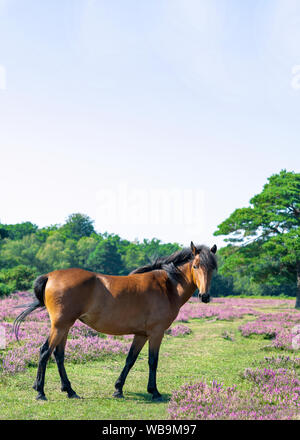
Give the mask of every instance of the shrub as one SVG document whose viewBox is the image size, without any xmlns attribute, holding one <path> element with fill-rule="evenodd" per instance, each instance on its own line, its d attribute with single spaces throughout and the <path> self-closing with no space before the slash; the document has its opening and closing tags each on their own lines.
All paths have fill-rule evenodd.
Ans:
<svg viewBox="0 0 300 440">
<path fill-rule="evenodd" d="M 21 291 L 32 287 L 32 283 L 36 276 L 37 276 L 37 272 L 35 268 L 31 268 L 27 266 L 23 265 L 19 265 L 15 267 L 8 269 L 2 269 L 0 272 L 0 296 L 6 295 L 13 292 L 17 291 Z"/>
</svg>

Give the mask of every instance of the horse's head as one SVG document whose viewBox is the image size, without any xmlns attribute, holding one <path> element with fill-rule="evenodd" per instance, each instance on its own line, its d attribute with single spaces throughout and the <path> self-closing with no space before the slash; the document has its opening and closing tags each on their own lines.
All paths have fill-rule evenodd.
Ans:
<svg viewBox="0 0 300 440">
<path fill-rule="evenodd" d="M 193 280 L 199 291 L 199 299 L 201 298 L 202 302 L 208 303 L 210 300 L 209 289 L 212 277 L 213 270 L 217 268 L 217 264 L 215 254 L 217 250 L 217 246 L 215 245 L 210 249 L 206 247 L 197 248 L 191 241 L 191 249 L 194 257 L 192 261 L 191 270 Z"/>
</svg>

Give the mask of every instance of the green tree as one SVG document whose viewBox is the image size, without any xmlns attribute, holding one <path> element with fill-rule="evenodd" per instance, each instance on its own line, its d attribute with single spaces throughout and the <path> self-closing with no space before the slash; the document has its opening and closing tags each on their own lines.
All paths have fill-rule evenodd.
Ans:
<svg viewBox="0 0 300 440">
<path fill-rule="evenodd" d="M 49 236 L 53 233 L 58 231 L 59 229 L 59 225 L 52 225 L 50 226 L 41 228 L 36 231 L 35 235 L 38 240 L 42 243 L 46 241 Z"/>
<path fill-rule="evenodd" d="M 108 238 L 99 242 L 97 246 L 93 252 L 89 256 L 87 263 L 90 270 L 101 273 L 105 274 L 109 274 L 118 275 L 124 273 L 124 266 L 122 261 L 121 256 L 116 245 L 113 240 Z"/>
<path fill-rule="evenodd" d="M 36 268 L 31 268 L 23 265 L 19 265 L 9 269 L 2 269 L 0 272 L 0 296 L 8 294 L 16 291 L 20 291 L 28 289 L 32 287 L 32 283 L 37 275 Z"/>
<path fill-rule="evenodd" d="M 60 229 L 61 234 L 66 238 L 77 240 L 83 237 L 87 237 L 96 232 L 93 225 L 94 221 L 90 219 L 87 215 L 79 213 L 75 213 L 68 216 L 65 224 Z"/>
<path fill-rule="evenodd" d="M 226 296 L 234 294 L 234 286 L 232 277 L 225 277 L 221 275 L 219 274 L 221 273 L 214 273 L 213 275 L 211 284 L 210 289 L 210 293 L 213 297 Z"/>
<path fill-rule="evenodd" d="M 126 247 L 123 252 L 122 258 L 126 271 L 127 274 L 138 267 L 146 264 L 150 262 L 144 251 L 141 245 L 134 243 L 129 243 Z"/>
<path fill-rule="evenodd" d="M 37 266 L 40 272 L 43 273 L 51 271 L 56 269 L 60 269 L 64 268 L 64 258 L 63 251 L 64 253 L 65 244 L 59 232 L 54 232 L 53 234 L 49 235 L 45 243 L 40 246 L 36 256 L 38 261 Z"/>
<path fill-rule="evenodd" d="M 21 239 L 25 236 L 36 232 L 38 228 L 38 226 L 29 222 L 25 222 L 21 223 L 12 225 L 8 225 L 0 224 L 0 237 L 1 239 L 8 238 L 13 240 L 17 240 Z"/>
<path fill-rule="evenodd" d="M 272 286 L 291 285 L 297 285 L 296 308 L 300 308 L 300 174 L 283 170 L 278 174 L 272 175 L 264 186 L 262 192 L 251 199 L 249 207 L 237 209 L 224 221 L 219 225 L 215 235 L 224 235 L 229 237 L 225 240 L 230 243 L 224 250 L 224 263 L 221 268 L 221 273 L 225 275 L 233 275 L 236 271 L 241 276 L 248 276 L 251 282 L 266 283 Z"/>
<path fill-rule="evenodd" d="M 0 249 L 0 266 L 10 268 L 19 265 L 36 266 L 37 262 L 36 257 L 40 244 L 34 233 L 29 235 L 25 235 L 22 239 L 13 240 L 9 239 L 4 239 L 2 245 Z"/>
<path fill-rule="evenodd" d="M 181 248 L 177 243 L 161 243 L 161 241 L 155 238 L 151 240 L 144 239 L 142 243 L 137 242 L 139 241 L 133 242 L 123 241 L 120 247 L 122 250 L 122 256 L 123 260 L 126 270 L 126 274 L 130 272 L 138 267 L 151 263 L 155 258 L 162 257 L 170 255 Z"/>
<path fill-rule="evenodd" d="M 77 255 L 79 268 L 80 267 L 84 269 L 89 269 L 88 260 L 91 253 L 94 252 L 98 244 L 102 239 L 102 237 L 95 234 L 94 234 L 89 237 L 82 237 L 77 243 Z"/>
</svg>

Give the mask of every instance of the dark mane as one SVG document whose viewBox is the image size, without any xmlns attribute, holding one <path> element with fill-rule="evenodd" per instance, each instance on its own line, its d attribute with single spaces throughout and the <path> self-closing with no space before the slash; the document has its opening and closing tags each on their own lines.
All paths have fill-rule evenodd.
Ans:
<svg viewBox="0 0 300 440">
<path fill-rule="evenodd" d="M 132 271 L 130 274 L 139 274 L 156 270 L 165 270 L 170 278 L 171 279 L 176 282 L 182 282 L 184 279 L 183 275 L 179 267 L 188 262 L 193 260 L 194 258 L 191 248 L 185 248 L 181 250 L 176 252 L 169 256 L 163 258 L 159 258 L 155 259 L 153 263 L 138 268 Z M 200 257 L 200 264 L 208 270 L 212 270 L 217 269 L 217 261 L 216 257 L 210 250 L 207 246 L 203 245 L 197 245 L 196 247 Z"/>
</svg>

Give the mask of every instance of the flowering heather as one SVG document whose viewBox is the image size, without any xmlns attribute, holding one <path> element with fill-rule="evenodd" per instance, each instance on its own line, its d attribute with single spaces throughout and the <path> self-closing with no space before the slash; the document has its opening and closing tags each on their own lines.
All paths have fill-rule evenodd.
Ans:
<svg viewBox="0 0 300 440">
<path fill-rule="evenodd" d="M 253 369 L 247 368 L 244 373 L 244 376 L 247 380 L 252 382 L 254 386 L 254 392 L 262 401 L 272 405 L 286 406 L 288 408 L 298 408 L 300 411 L 300 380 L 293 370 L 279 368 L 275 370 L 266 368 L 262 370 L 260 369 Z"/>
<path fill-rule="evenodd" d="M 215 298 L 213 301 L 213 305 L 209 305 L 201 303 L 193 298 L 193 300 L 188 302 L 181 308 L 177 317 L 175 321 L 187 322 L 191 319 L 196 318 L 206 318 L 215 317 L 219 320 L 233 320 L 231 319 L 241 318 L 246 315 L 258 315 L 261 313 L 250 307 L 246 307 L 239 302 L 238 305 L 232 302 L 227 303 L 215 304 Z"/>
<path fill-rule="evenodd" d="M 177 317 L 176 322 L 186 322 L 194 318 L 213 318 L 219 320 L 230 320 L 243 317 L 247 315 L 256 315 L 257 319 L 240 327 L 243 335 L 248 336 L 252 334 L 263 334 L 273 337 L 272 346 L 280 348 L 286 348 L 291 346 L 293 337 L 291 330 L 300 320 L 300 314 L 294 313 L 290 310 L 284 313 L 266 314 L 256 310 L 255 307 L 280 307 L 284 308 L 293 307 L 293 301 L 285 300 L 266 300 L 246 298 L 214 298 L 209 305 L 201 303 L 197 298 L 192 298 L 181 309 Z M 12 322 L 23 309 L 14 307 L 32 302 L 33 295 L 27 292 L 20 292 L 0 300 L 0 321 L 5 330 L 7 346 L 6 351 L 0 351 L 0 371 L 7 373 L 14 373 L 25 370 L 28 366 L 37 364 L 39 353 L 39 348 L 44 342 L 49 333 L 50 321 L 46 309 L 35 310 L 22 324 L 19 333 L 20 345 L 17 344 L 12 329 Z M 127 352 L 133 335 L 113 336 L 101 335 L 78 320 L 70 330 L 66 350 L 66 361 L 81 362 L 98 358 L 104 355 Z M 183 325 L 176 325 L 168 330 L 172 336 L 178 336 L 190 333 L 190 329 Z"/>
<path fill-rule="evenodd" d="M 239 328 L 243 336 L 247 337 L 254 334 L 261 335 L 273 339 L 270 347 L 285 349 L 300 349 L 300 313 L 294 312 L 282 312 L 280 313 L 262 314 L 254 321 L 249 322 L 242 325 Z"/>
<path fill-rule="evenodd" d="M 0 351 L 0 371 L 6 374 L 14 374 L 26 370 L 27 366 L 37 365 L 39 356 L 39 348 L 45 341 L 49 334 L 50 322 L 48 314 L 46 310 L 42 310 L 31 314 L 22 324 L 19 330 L 19 336 L 20 344 L 17 344 L 15 336 L 12 331 L 13 325 L 12 320 L 23 310 L 19 308 L 13 308 L 17 305 L 30 303 L 33 297 L 25 291 L 17 295 L 13 295 L 0 301 L 0 313 L 1 325 L 4 326 L 7 348 L 4 352 Z M 116 339 L 113 337 L 102 337 L 95 331 L 79 321 L 77 321 L 70 330 L 66 348 L 66 352 L 65 356 L 66 360 L 78 363 L 96 359 L 109 354 L 121 354 L 125 353 L 129 350 L 131 335 L 126 335 L 121 339 Z"/>
<path fill-rule="evenodd" d="M 23 322 L 23 328 L 20 332 L 20 337 L 21 345 L 15 344 L 15 338 L 11 331 L 7 332 L 7 336 L 8 350 L 3 354 L 2 361 L 2 372 L 13 374 L 24 370 L 31 365 L 37 365 L 39 356 L 39 348 L 45 341 L 49 333 L 48 325 L 42 325 L 38 322 Z M 68 339 L 66 346 L 66 351 L 65 355 L 66 361 L 70 361 L 77 363 L 98 359 L 108 354 L 112 354 L 127 353 L 129 349 L 130 343 L 121 340 L 117 340 L 111 337 L 106 338 L 102 338 L 97 335 L 93 336 L 88 335 L 84 328 L 83 335 L 77 333 L 75 338 Z M 5 327 L 9 330 L 11 330 L 12 323 L 4 323 Z M 1 365 L 1 357 L 0 359 L 0 367 Z"/>
<path fill-rule="evenodd" d="M 34 299 L 33 295 L 27 292 L 19 292 L 19 293 L 11 295 L 8 297 L 0 300 L 0 322 L 4 320 L 13 320 L 19 315 L 22 310 L 23 309 L 14 307 L 24 305 L 33 301 Z M 39 309 L 35 311 L 30 315 L 30 321 L 39 321 L 50 320 L 46 309 Z"/>
<path fill-rule="evenodd" d="M 187 306 L 188 305 L 184 305 L 180 310 L 175 321 L 185 322 L 189 322 L 188 321 L 190 317 L 190 312 Z"/>
<path fill-rule="evenodd" d="M 45 342 L 45 338 L 41 335 L 36 335 L 34 340 L 28 340 L 23 344 L 8 350 L 6 354 L 3 357 L 2 361 L 2 365 L 0 364 L 2 368 L 2 372 L 6 374 L 14 374 L 25 370 L 29 366 L 37 365 L 39 356 L 39 347 Z"/>
<path fill-rule="evenodd" d="M 66 347 L 65 358 L 68 361 L 72 361 L 75 363 L 82 363 L 91 360 L 100 359 L 98 358 L 108 354 L 112 354 L 127 353 L 131 344 L 126 344 L 122 341 L 110 338 L 108 339 L 101 338 L 97 336 L 82 336 L 75 339 L 69 339 Z"/>
<path fill-rule="evenodd" d="M 258 363 L 261 365 L 267 365 L 272 367 L 273 368 L 290 368 L 295 369 L 300 368 L 300 358 L 296 357 L 297 358 L 292 358 L 289 356 L 269 356 L 271 357 L 265 356 L 263 360 Z"/>
<path fill-rule="evenodd" d="M 296 350 L 300 350 L 300 325 L 299 325 L 297 330 L 293 330 L 293 328 L 279 330 L 276 334 L 276 335 L 270 346 L 275 348 L 281 349 Z"/>
<path fill-rule="evenodd" d="M 170 328 L 165 332 L 168 334 L 175 337 L 179 336 L 183 336 L 191 333 L 191 329 L 188 327 L 184 325 L 180 325 L 180 324 Z"/>
<path fill-rule="evenodd" d="M 269 323 L 265 322 L 255 321 L 253 322 L 249 322 L 240 326 L 239 328 L 241 331 L 243 336 L 248 337 L 254 334 L 260 335 L 264 335 L 269 338 L 275 338 L 277 329 L 276 322 Z"/>
<path fill-rule="evenodd" d="M 264 402 L 255 392 L 241 393 L 235 385 L 231 387 L 226 387 L 213 381 L 210 385 L 204 382 L 200 382 L 190 385 L 183 385 L 179 390 L 174 392 L 169 403 L 168 410 L 170 419 L 189 420 L 263 420 L 290 419 L 297 413 L 294 404 L 290 407 L 280 404 L 276 405 Z"/>
<path fill-rule="evenodd" d="M 300 381 L 293 371 L 284 369 L 279 369 L 275 371 L 270 369 L 258 370 L 247 369 L 244 373 L 244 378 L 248 380 L 251 384 L 251 389 L 247 393 L 238 391 L 236 386 L 226 387 L 214 381 L 209 385 L 204 382 L 200 382 L 193 384 L 185 384 L 179 390 L 174 392 L 171 398 L 168 408 L 170 419 L 227 420 L 263 420 L 290 419 L 294 417 L 299 413 L 300 403 Z"/>
<path fill-rule="evenodd" d="M 266 299 L 258 298 L 260 299 L 250 297 L 246 298 L 234 298 L 222 297 L 218 297 L 213 299 L 214 304 L 215 303 L 234 306 L 237 307 L 255 307 L 260 309 L 267 308 L 293 308 L 294 306 L 295 300 L 281 299 Z"/>
<path fill-rule="evenodd" d="M 29 340 L 35 339 L 39 337 L 43 338 L 43 342 L 45 342 L 46 338 L 49 334 L 50 325 L 49 321 L 44 322 L 30 321 L 24 321 L 22 325 L 19 330 L 19 340 L 22 344 L 26 340 L 31 339 Z M 8 347 L 12 344 L 16 343 L 16 338 L 13 332 L 13 322 L 6 322 L 4 321 L 0 324 L 5 328 L 6 340 Z"/>
<path fill-rule="evenodd" d="M 76 321 L 69 331 L 69 336 L 73 338 L 79 338 L 83 336 L 91 337 L 92 336 L 98 336 L 98 332 L 97 332 L 83 323 L 79 322 L 81 321 Z"/>
</svg>

